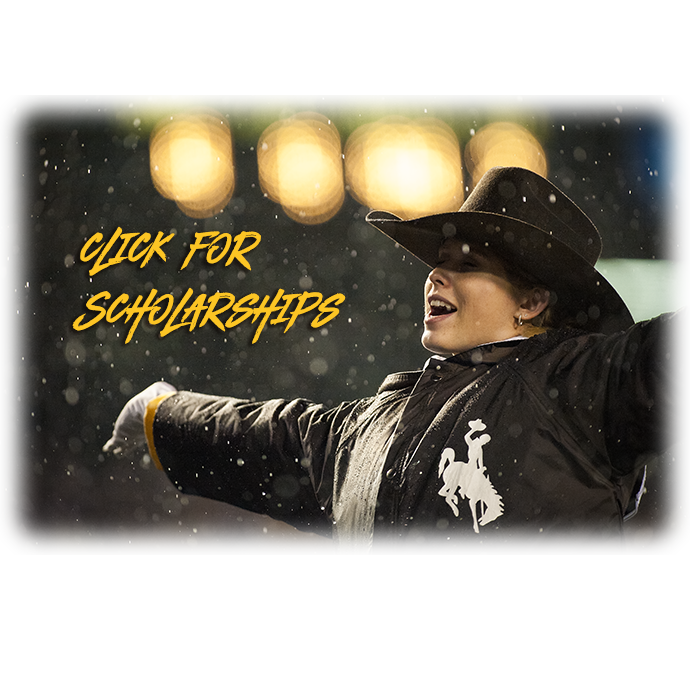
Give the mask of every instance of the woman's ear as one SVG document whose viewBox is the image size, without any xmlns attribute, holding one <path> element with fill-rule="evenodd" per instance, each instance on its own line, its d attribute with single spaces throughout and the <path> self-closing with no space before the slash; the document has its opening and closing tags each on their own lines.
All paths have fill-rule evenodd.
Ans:
<svg viewBox="0 0 690 690">
<path fill-rule="evenodd" d="M 527 292 L 520 305 L 522 312 L 522 319 L 526 321 L 534 318 L 540 314 L 548 307 L 550 298 L 550 293 L 547 289 L 540 287 L 536 287 L 531 289 Z"/>
</svg>

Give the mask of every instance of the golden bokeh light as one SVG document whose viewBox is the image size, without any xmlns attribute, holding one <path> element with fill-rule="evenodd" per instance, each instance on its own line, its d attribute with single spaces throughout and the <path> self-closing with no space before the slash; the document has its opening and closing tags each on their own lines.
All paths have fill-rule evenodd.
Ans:
<svg viewBox="0 0 690 690">
<path fill-rule="evenodd" d="M 260 187 L 266 196 L 280 205 L 289 217 L 301 223 L 310 225 L 322 223 L 333 217 L 341 207 L 344 200 L 344 189 L 341 144 L 338 131 L 331 121 L 318 113 L 301 113 L 290 118 L 274 122 L 262 133 L 257 146 L 257 155 Z"/>
<path fill-rule="evenodd" d="M 470 140 L 465 148 L 465 165 L 474 186 L 489 169 L 496 166 L 516 166 L 526 168 L 545 177 L 547 176 L 547 163 L 544 151 L 537 139 L 526 129 L 518 124 L 507 122 L 495 122 L 480 129 Z"/>
<path fill-rule="evenodd" d="M 400 117 L 391 117 L 358 127 L 347 140 L 344 153 L 346 181 L 350 192 L 355 199 L 369 208 L 388 211 L 406 219 L 432 214 L 459 210 L 464 198 L 462 164 L 458 140 L 451 128 L 441 121 L 431 118 L 412 120 Z"/>
<path fill-rule="evenodd" d="M 154 185 L 161 195 L 175 202 L 186 215 L 195 218 L 208 218 L 222 210 L 231 199 L 235 185 L 231 132 L 228 125 L 220 115 L 209 113 L 175 115 L 160 121 L 153 130 L 150 142 L 150 170 Z"/>
</svg>

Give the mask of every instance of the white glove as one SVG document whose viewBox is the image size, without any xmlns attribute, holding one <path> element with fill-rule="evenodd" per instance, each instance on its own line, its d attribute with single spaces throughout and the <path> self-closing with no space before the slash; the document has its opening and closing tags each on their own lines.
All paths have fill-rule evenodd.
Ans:
<svg viewBox="0 0 690 690">
<path fill-rule="evenodd" d="M 128 401 L 116 419 L 112 436 L 103 447 L 104 452 L 111 451 L 115 454 L 125 453 L 137 450 L 146 446 L 146 440 L 144 422 L 144 417 L 147 405 L 151 400 L 163 394 L 176 392 L 176 388 L 170 384 L 160 381 L 151 385 Z"/>
</svg>

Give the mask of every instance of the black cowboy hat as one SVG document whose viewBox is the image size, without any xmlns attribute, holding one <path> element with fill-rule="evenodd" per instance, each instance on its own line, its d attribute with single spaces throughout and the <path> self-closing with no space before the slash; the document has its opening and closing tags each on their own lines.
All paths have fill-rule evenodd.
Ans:
<svg viewBox="0 0 690 690">
<path fill-rule="evenodd" d="M 365 219 L 430 267 L 437 265 L 440 245 L 447 237 L 455 237 L 472 245 L 485 247 L 549 288 L 556 323 L 570 322 L 586 331 L 610 334 L 628 328 L 634 321 L 627 307 L 616 291 L 594 267 L 602 248 L 601 238 L 594 224 L 563 192 L 538 174 L 519 167 L 495 167 L 486 173 L 458 211 L 406 220 L 384 211 L 371 211 Z"/>
</svg>

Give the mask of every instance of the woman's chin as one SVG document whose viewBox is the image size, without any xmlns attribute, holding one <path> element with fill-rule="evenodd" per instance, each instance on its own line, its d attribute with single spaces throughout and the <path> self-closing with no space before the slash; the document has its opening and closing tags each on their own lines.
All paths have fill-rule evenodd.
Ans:
<svg viewBox="0 0 690 690">
<path fill-rule="evenodd" d="M 422 336 L 421 341 L 422 346 L 428 351 L 434 354 L 445 356 L 449 356 L 455 353 L 445 347 L 429 331 L 425 331 Z"/>
</svg>

